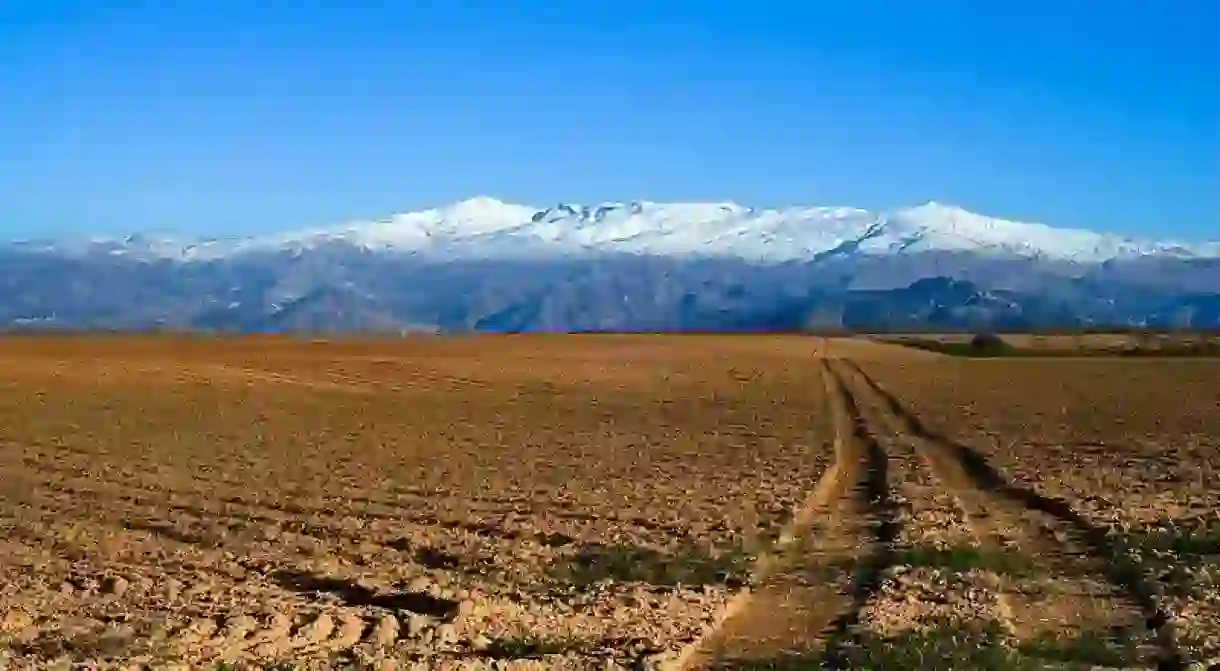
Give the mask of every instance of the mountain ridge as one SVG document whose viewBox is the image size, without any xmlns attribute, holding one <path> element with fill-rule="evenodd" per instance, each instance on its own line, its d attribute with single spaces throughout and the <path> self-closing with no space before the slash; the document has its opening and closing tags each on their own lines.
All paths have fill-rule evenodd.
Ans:
<svg viewBox="0 0 1220 671">
<path fill-rule="evenodd" d="M 428 255 L 444 258 L 536 258 L 550 256 L 584 257 L 610 253 L 684 257 L 739 258 L 765 264 L 807 260 L 851 244 L 857 253 L 873 255 L 901 254 L 913 251 L 965 251 L 994 256 L 1055 259 L 1089 264 L 1151 255 L 1184 258 L 1220 258 L 1220 242 L 1162 241 L 985 216 L 937 201 L 876 213 L 856 207 L 795 205 L 760 209 L 729 202 L 699 202 L 609 201 L 593 204 L 562 203 L 546 208 L 510 203 L 486 195 L 373 220 L 362 220 L 271 235 L 221 238 L 164 237 L 146 234 L 68 241 L 25 242 L 23 247 L 47 253 L 131 255 L 184 262 L 211 261 L 246 254 L 304 251 L 327 245 L 345 245 L 379 252 Z"/>
<path fill-rule="evenodd" d="M 850 207 L 796 206 L 760 210 L 731 202 L 691 203 L 613 202 L 532 207 L 481 197 L 415 212 L 289 233 L 211 241 L 152 235 L 0 244 L 0 329 L 159 329 L 246 332 L 281 331 L 590 331 L 791 330 L 805 327 L 864 329 L 1054 329 L 1086 326 L 1202 328 L 1220 327 L 1220 244 L 1162 242 L 992 218 L 935 202 L 878 213 Z"/>
</svg>

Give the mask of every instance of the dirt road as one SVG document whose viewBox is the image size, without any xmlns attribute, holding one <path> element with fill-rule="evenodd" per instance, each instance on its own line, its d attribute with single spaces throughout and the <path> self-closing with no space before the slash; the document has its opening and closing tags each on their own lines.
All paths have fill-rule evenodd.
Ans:
<svg viewBox="0 0 1220 671">
<path fill-rule="evenodd" d="M 935 658 L 952 667 L 1023 668 L 1071 668 L 1075 664 L 1120 668 L 1183 668 L 1187 666 L 1157 584 L 1146 576 L 1138 560 L 1121 543 L 1085 520 L 1069 503 L 1011 483 L 980 452 L 936 434 L 851 358 L 826 358 L 821 368 L 836 432 L 834 465 L 817 488 L 826 495 L 813 501 L 816 513 L 796 529 L 793 541 L 778 550 L 759 586 L 690 658 L 688 668 L 846 668 L 880 664 L 887 668 L 922 668 L 911 660 Z"/>
</svg>

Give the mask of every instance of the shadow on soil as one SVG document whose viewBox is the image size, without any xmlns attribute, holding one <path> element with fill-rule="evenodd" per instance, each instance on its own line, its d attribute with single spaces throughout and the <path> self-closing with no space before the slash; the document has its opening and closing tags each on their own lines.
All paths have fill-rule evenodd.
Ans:
<svg viewBox="0 0 1220 671">
<path fill-rule="evenodd" d="M 824 362 L 826 372 L 832 377 L 852 425 L 854 438 L 865 449 L 865 469 L 863 480 L 856 484 L 856 493 L 872 521 L 873 549 L 857 565 L 853 582 L 851 608 L 832 624 L 824 661 L 830 666 L 841 669 L 847 649 L 856 643 L 860 614 L 871 597 L 880 589 L 885 571 L 894 564 L 897 557 L 894 546 L 901 530 L 897 515 L 897 508 L 890 491 L 888 456 L 872 434 L 855 398 L 846 387 L 840 374 L 828 363 Z"/>
<path fill-rule="evenodd" d="M 930 429 L 909 409 L 868 375 L 853 361 L 844 361 L 883 401 L 894 416 L 900 419 L 909 433 L 948 451 L 957 461 L 978 488 L 1001 496 L 1029 510 L 1043 513 L 1066 525 L 1069 531 L 1084 543 L 1105 568 L 1110 580 L 1125 590 L 1132 601 L 1139 606 L 1145 617 L 1147 628 L 1159 634 L 1164 658 L 1161 668 L 1184 668 L 1184 663 L 1168 628 L 1169 618 L 1157 603 L 1159 590 L 1145 579 L 1142 565 L 1131 557 L 1124 539 L 1088 521 L 1063 500 L 1046 496 L 1027 488 L 1011 483 L 976 450 Z"/>
<path fill-rule="evenodd" d="M 341 599 L 345 605 L 378 607 L 393 610 L 400 610 L 434 617 L 449 621 L 457 616 L 459 605 L 456 601 L 435 597 L 424 593 L 403 591 L 386 593 L 381 593 L 351 581 L 301 571 L 281 570 L 270 575 L 281 588 L 300 593 L 325 593 L 334 595 Z"/>
</svg>

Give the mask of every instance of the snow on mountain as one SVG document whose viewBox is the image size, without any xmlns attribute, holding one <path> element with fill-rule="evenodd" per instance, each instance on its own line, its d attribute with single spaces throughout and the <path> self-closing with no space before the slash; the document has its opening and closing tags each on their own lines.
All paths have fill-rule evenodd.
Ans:
<svg viewBox="0 0 1220 671">
<path fill-rule="evenodd" d="M 1216 245 L 1188 245 L 1134 240 L 1120 236 L 985 217 L 935 202 L 882 214 L 846 207 L 792 207 L 758 210 L 733 203 L 701 203 L 609 202 L 591 206 L 562 204 L 546 209 L 504 203 L 490 198 L 482 197 L 443 207 L 335 229 L 302 233 L 281 237 L 276 244 L 299 249 L 336 241 L 369 249 L 463 257 L 500 257 L 623 253 L 674 256 L 734 257 L 763 262 L 801 260 L 846 247 L 867 254 L 891 254 L 924 251 L 969 251 L 1001 256 L 1035 257 L 1090 262 L 1150 254 L 1213 256 L 1220 252 Z"/>
<path fill-rule="evenodd" d="M 930 202 L 923 205 L 897 211 L 887 215 L 885 229 L 913 239 L 911 250 L 947 250 L 970 251 L 1014 256 L 1062 259 L 1084 262 L 1096 262 L 1116 258 L 1127 258 L 1151 254 L 1190 256 L 1202 251 L 1202 246 L 1194 251 L 1187 245 L 1136 240 L 1120 236 L 1077 229 L 1054 228 L 1043 224 L 1011 221 L 978 215 L 956 207 Z"/>
<path fill-rule="evenodd" d="M 682 257 L 730 257 L 765 263 L 812 259 L 822 254 L 843 253 L 886 255 L 934 251 L 963 251 L 995 256 L 1054 259 L 1089 263 L 1148 255 L 1183 257 L 1220 257 L 1220 242 L 1197 245 L 1136 240 L 1115 235 L 990 218 L 936 202 L 879 214 L 848 207 L 790 207 L 758 210 L 733 203 L 698 203 L 610 202 L 593 205 L 562 204 L 545 209 L 480 197 L 445 206 L 368 221 L 274 236 L 224 240 L 183 241 L 169 238 L 142 236 L 57 247 L 62 251 L 88 251 L 185 261 L 202 261 L 255 252 L 297 252 L 332 245 L 345 245 L 379 252 L 409 254 L 440 258 L 529 258 L 620 253 Z"/>
<path fill-rule="evenodd" d="M 537 210 L 531 207 L 509 204 L 487 197 L 478 197 L 444 207 L 430 209 L 418 212 L 395 215 L 387 219 L 370 222 L 353 222 L 336 229 L 309 231 L 282 236 L 277 240 L 264 240 L 274 246 L 308 247 L 327 242 L 342 242 L 371 249 L 384 249 L 414 251 L 451 242 L 514 229 L 529 221 Z"/>
</svg>

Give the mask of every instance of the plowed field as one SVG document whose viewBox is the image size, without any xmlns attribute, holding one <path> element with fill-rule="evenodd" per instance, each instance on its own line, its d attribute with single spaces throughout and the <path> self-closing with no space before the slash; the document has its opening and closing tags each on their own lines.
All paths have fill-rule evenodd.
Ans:
<svg viewBox="0 0 1220 671">
<path fill-rule="evenodd" d="M 811 341 L 763 339 L 500 338 L 421 342 L 296 344 L 285 341 L 17 340 L 0 345 L 0 627 L 7 649 L 0 668 L 92 661 L 102 666 L 179 663 L 209 669 L 218 664 L 378 667 L 481 668 L 498 661 L 531 660 L 540 668 L 593 668 L 661 661 L 696 639 L 732 594 L 749 580 L 753 555 L 773 542 L 831 458 L 831 436 Z"/>
<path fill-rule="evenodd" d="M 1196 360 L 960 360 L 862 341 L 760 336 L 516 336 L 314 343 L 274 339 L 50 338 L 0 342 L 0 668 L 569 668 L 1180 668 L 1220 656 L 1220 488 L 1215 468 L 1220 432 L 1220 364 Z"/>
</svg>

